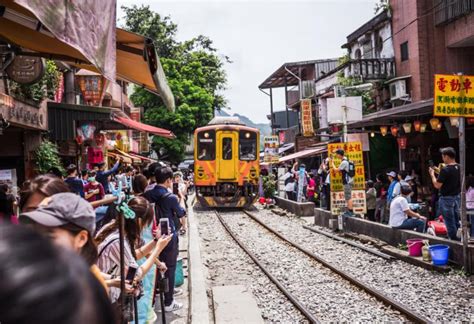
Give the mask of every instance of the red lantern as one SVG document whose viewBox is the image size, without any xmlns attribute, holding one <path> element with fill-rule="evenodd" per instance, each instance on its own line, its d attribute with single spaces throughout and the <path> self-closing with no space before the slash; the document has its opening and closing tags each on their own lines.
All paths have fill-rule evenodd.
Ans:
<svg viewBox="0 0 474 324">
<path fill-rule="evenodd" d="M 406 149 L 407 143 L 407 137 L 400 137 L 396 139 L 398 140 L 397 141 L 400 149 Z"/>
<path fill-rule="evenodd" d="M 398 126 L 394 125 L 396 126 L 392 126 L 391 129 L 390 127 L 391 133 L 395 138 L 397 136 L 399 128 L 398 130 Z"/>
<path fill-rule="evenodd" d="M 77 135 L 75 139 L 77 143 L 77 144 L 81 145 L 83 143 L 83 139 L 84 140 L 82 136 L 78 135 Z"/>
<path fill-rule="evenodd" d="M 469 125 L 473 125 L 474 123 L 474 118 L 467 118 L 467 124 Z"/>
<path fill-rule="evenodd" d="M 417 120 L 413 122 L 414 127 L 415 131 L 419 132 L 421 128 L 421 121 L 419 120 Z"/>
</svg>

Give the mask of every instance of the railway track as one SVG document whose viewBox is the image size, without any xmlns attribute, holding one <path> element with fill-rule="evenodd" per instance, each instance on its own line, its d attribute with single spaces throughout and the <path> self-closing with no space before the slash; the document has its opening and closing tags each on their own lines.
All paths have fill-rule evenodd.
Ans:
<svg viewBox="0 0 474 324">
<path fill-rule="evenodd" d="M 387 313 L 391 313 L 395 310 L 406 320 L 418 323 L 427 323 L 431 321 L 419 314 L 352 276 L 343 270 L 336 267 L 310 251 L 291 241 L 262 222 L 252 214 L 246 211 L 240 211 L 239 213 L 253 224 L 259 227 L 258 232 L 262 237 L 267 236 L 268 242 L 279 245 L 272 250 L 283 251 L 286 245 L 286 251 L 281 258 L 285 258 L 285 254 L 291 255 L 293 260 L 302 260 L 303 265 L 308 267 L 304 273 L 315 275 L 321 282 L 305 287 L 314 292 L 308 295 L 323 296 L 328 292 L 326 288 L 328 282 L 334 282 L 334 276 L 339 277 L 336 291 L 343 286 L 339 293 L 344 295 L 349 291 L 353 292 L 353 304 L 348 296 L 344 296 L 350 309 L 362 299 L 373 304 L 373 300 L 383 303 Z M 236 231 L 225 219 L 227 213 L 222 214 L 216 211 L 216 215 L 223 226 L 233 239 L 268 277 L 300 312 L 312 323 L 318 323 L 329 320 L 334 321 L 339 321 L 338 314 L 323 314 L 326 310 L 318 310 L 316 303 L 308 303 L 307 297 L 300 294 L 293 289 L 287 280 L 281 279 L 281 273 L 275 273 L 275 269 L 281 268 L 281 264 L 271 262 L 280 259 L 279 256 L 270 261 L 261 256 L 267 255 L 268 251 L 257 252 L 251 242 L 244 243 L 242 232 Z M 374 312 L 381 312 L 376 305 L 369 306 L 374 308 Z M 278 237 L 278 244 L 273 238 Z M 392 313 L 388 318 L 396 316 Z M 299 266 L 301 262 L 294 262 Z M 297 255 L 303 253 L 303 257 Z"/>
</svg>

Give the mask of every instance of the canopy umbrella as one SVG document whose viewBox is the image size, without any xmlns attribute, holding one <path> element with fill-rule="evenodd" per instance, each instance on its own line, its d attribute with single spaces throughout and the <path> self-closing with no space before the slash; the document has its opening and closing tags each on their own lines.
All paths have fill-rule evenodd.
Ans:
<svg viewBox="0 0 474 324">
<path fill-rule="evenodd" d="M 72 5 L 70 1 L 57 0 L 31 1 L 17 0 L 18 4 L 11 0 L 2 0 L 0 7 L 0 38 L 15 46 L 15 54 L 20 55 L 38 56 L 68 62 L 75 66 L 99 73 L 113 82 L 119 79 L 136 84 L 160 96 L 169 110 L 173 111 L 175 106 L 173 95 L 168 84 L 154 45 L 151 39 L 117 28 L 113 25 L 114 31 L 112 44 L 113 49 L 111 53 L 109 46 L 110 39 L 96 39 L 97 32 L 95 31 L 89 35 L 90 29 L 78 19 L 74 20 L 71 29 L 70 16 L 64 9 L 65 3 Z M 90 27 L 92 21 L 96 22 L 102 19 L 103 12 L 89 10 L 85 16 L 83 12 L 81 17 L 87 17 L 87 23 Z M 68 33 L 65 37 L 65 32 L 55 30 L 52 20 L 59 19 L 68 25 Z M 49 11 L 44 8 L 53 8 L 53 2 L 64 10 Z M 80 39 L 80 44 L 74 38 L 71 33 Z M 96 1 L 97 5 L 102 8 L 101 1 Z M 81 13 L 81 8 L 77 7 L 73 9 Z M 90 57 L 96 52 L 97 57 Z M 115 23 L 115 10 L 113 15 Z M 101 16 L 95 16 L 94 12 Z M 107 47 L 103 42 L 107 41 Z M 109 63 L 113 63 L 111 68 Z"/>
</svg>

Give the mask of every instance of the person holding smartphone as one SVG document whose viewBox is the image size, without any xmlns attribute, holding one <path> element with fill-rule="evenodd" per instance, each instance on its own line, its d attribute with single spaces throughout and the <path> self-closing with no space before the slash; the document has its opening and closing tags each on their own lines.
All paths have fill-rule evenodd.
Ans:
<svg viewBox="0 0 474 324">
<path fill-rule="evenodd" d="M 156 215 L 157 219 L 164 218 L 168 219 L 172 237 L 170 244 L 165 248 L 160 256 L 160 261 L 165 262 L 167 269 L 164 276 L 168 281 L 169 287 L 169 291 L 165 293 L 165 312 L 172 312 L 181 309 L 183 305 L 174 300 L 174 293 L 175 273 L 179 249 L 178 248 L 179 243 L 178 236 L 178 232 L 182 224 L 184 229 L 186 225 L 185 219 L 186 211 L 180 204 L 177 196 L 169 192 L 173 186 L 173 172 L 171 168 L 167 167 L 160 167 L 155 172 L 156 186 L 151 190 L 145 192 L 144 196 L 147 200 L 156 205 Z"/>
<path fill-rule="evenodd" d="M 125 222 L 124 226 L 125 230 L 125 266 L 127 269 L 131 266 L 137 268 L 136 274 L 133 282 L 134 286 L 138 281 L 142 280 L 147 273 L 153 266 L 159 255 L 172 239 L 171 235 L 162 236 L 159 230 L 156 234 L 154 240 L 142 245 L 142 239 L 141 234 L 144 228 L 150 225 L 153 220 L 153 210 L 147 200 L 141 197 L 134 197 L 128 204 L 130 208 L 135 212 L 135 219 L 124 218 Z M 98 259 L 97 264 L 101 271 L 115 277 L 119 275 L 120 269 L 120 246 L 118 222 L 114 220 L 102 228 L 96 236 L 95 240 L 98 245 Z M 117 302 L 120 295 L 120 289 L 115 288 L 111 288 L 110 292 L 111 302 Z M 144 298 L 153 299 L 150 291 Z M 145 261 L 140 265 L 136 262 L 145 257 Z"/>
</svg>

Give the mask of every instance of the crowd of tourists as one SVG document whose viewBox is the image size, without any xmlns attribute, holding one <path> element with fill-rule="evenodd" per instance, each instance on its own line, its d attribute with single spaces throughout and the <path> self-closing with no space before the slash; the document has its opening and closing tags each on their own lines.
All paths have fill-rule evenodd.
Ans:
<svg viewBox="0 0 474 324">
<path fill-rule="evenodd" d="M 120 161 L 107 170 L 102 162 L 91 169 L 79 171 L 75 165 L 68 166 L 65 179 L 55 170 L 25 182 L 18 197 L 13 196 L 6 185 L 0 185 L 0 259 L 5 261 L 0 265 L 0 323 L 31 323 L 35 322 L 68 323 L 115 323 L 125 312 L 125 321 L 131 321 L 138 315 L 137 321 L 143 323 L 154 323 L 157 317 L 155 310 L 160 284 L 166 280 L 168 289 L 161 292 L 165 312 L 175 312 L 183 307 L 174 298 L 183 292 L 174 286 L 179 249 L 179 236 L 186 233 L 186 197 L 191 181 L 185 180 L 182 173 L 162 164 L 152 163 L 141 172 L 130 166 L 122 167 Z M 123 220 L 123 249 L 120 242 L 119 220 Z M 126 276 L 125 290 L 121 289 L 121 274 Z M 121 273 L 121 257 L 125 267 Z M 48 307 L 56 311 L 47 312 Z"/>
<path fill-rule="evenodd" d="M 460 240 L 460 201 L 461 181 L 459 164 L 455 161 L 456 153 L 452 146 L 441 149 L 442 162 L 439 167 L 431 166 L 428 171 L 430 178 L 432 193 L 427 203 L 423 199 L 419 175 L 413 170 L 394 170 L 376 175 L 375 179 L 366 181 L 366 213 L 361 216 L 371 221 L 383 223 L 398 229 L 410 229 L 425 233 L 428 220 L 441 220 L 445 224 L 448 237 L 453 240 Z M 285 194 L 287 199 L 295 201 L 309 201 L 314 202 L 320 207 L 330 210 L 331 202 L 331 169 L 342 174 L 342 182 L 346 204 L 342 211 L 345 216 L 353 216 L 351 196 L 354 178 L 350 172 L 350 162 L 345 155 L 344 150 L 340 149 L 333 153 L 341 161 L 337 166 L 331 158 L 324 159 L 316 171 L 309 172 L 305 170 L 302 178 L 300 172 L 300 165 L 296 161 L 291 167 L 287 167 L 287 172 L 279 179 L 284 181 Z M 470 176 L 465 178 L 466 198 L 466 208 L 472 225 L 474 221 L 474 177 Z M 298 198 L 299 185 L 302 179 L 302 193 Z M 474 226 L 471 226 L 470 235 L 474 239 Z"/>
</svg>

